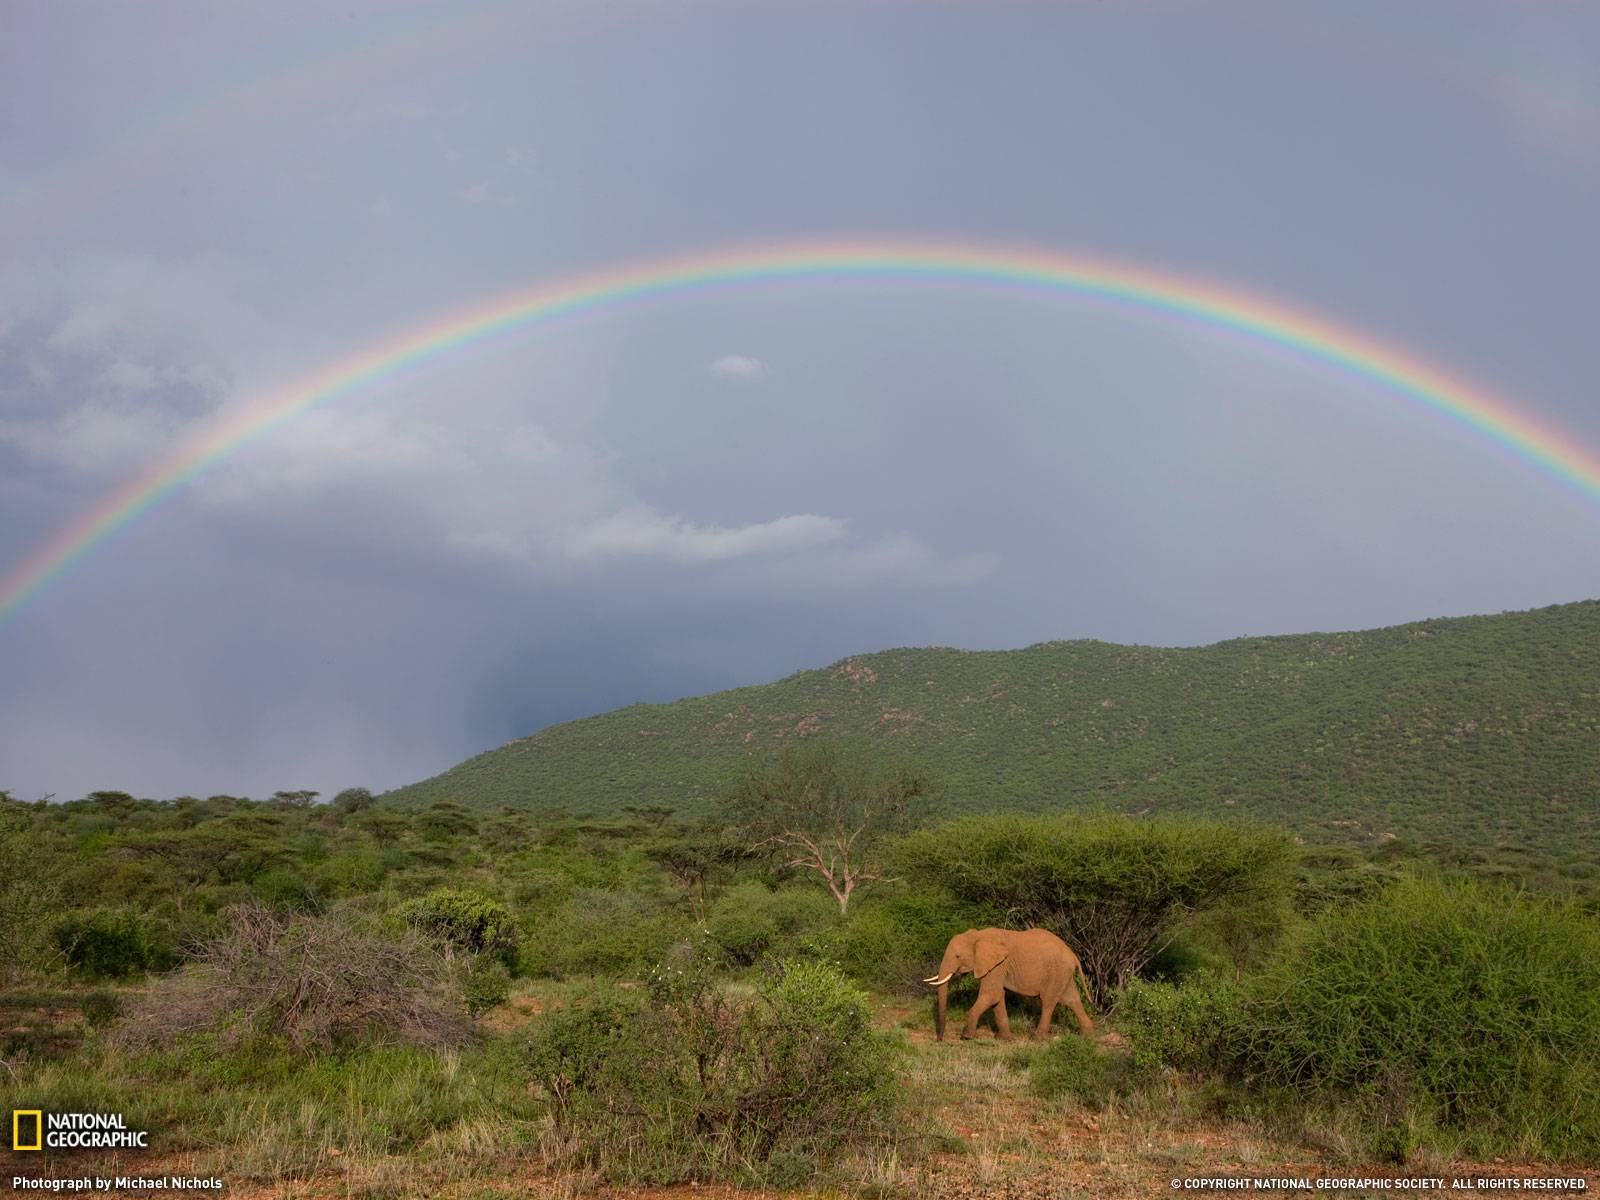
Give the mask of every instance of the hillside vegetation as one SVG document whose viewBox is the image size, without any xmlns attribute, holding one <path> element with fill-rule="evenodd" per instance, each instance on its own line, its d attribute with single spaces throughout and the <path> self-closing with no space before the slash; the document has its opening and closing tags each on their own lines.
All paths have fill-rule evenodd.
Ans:
<svg viewBox="0 0 1600 1200">
<path fill-rule="evenodd" d="M 1544 853 L 1590 872 L 1600 841 L 1600 602 L 1590 601 L 1519 613 L 1432 620 L 1370 631 L 1240 639 L 1199 648 L 1167 649 L 1083 641 L 1046 643 L 1011 652 L 905 649 L 862 655 L 773 683 L 656 705 L 637 705 L 540 731 L 389 794 L 388 801 L 415 806 L 446 799 L 477 807 L 523 806 L 605 816 L 635 805 L 668 805 L 687 815 L 708 811 L 747 758 L 791 739 L 840 735 L 881 741 L 928 764 L 948 785 L 940 803 L 949 812 L 1107 807 L 1122 811 L 1196 812 L 1285 823 L 1310 840 L 1407 840 Z"/>
</svg>

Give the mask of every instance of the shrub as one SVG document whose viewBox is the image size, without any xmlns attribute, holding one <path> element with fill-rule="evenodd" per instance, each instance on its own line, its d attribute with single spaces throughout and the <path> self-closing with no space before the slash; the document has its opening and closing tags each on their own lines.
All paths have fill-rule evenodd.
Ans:
<svg viewBox="0 0 1600 1200">
<path fill-rule="evenodd" d="M 474 836 L 477 831 L 477 817 L 463 806 L 451 800 L 437 799 L 430 806 L 415 813 L 413 817 L 413 825 L 423 837 L 433 842 L 446 843 L 456 838 Z"/>
<path fill-rule="evenodd" d="M 512 877 L 512 900 L 523 909 L 552 909 L 569 899 L 576 885 L 568 874 L 562 871 L 546 869 L 533 869 Z"/>
<path fill-rule="evenodd" d="M 680 955 L 676 963 L 657 970 L 642 1001 L 609 995 L 543 1019 L 530 1037 L 527 1062 L 572 1157 L 618 1178 L 654 1182 L 714 1178 L 783 1178 L 793 1163 L 822 1164 L 890 1116 L 896 1103 L 888 1037 L 871 1029 L 866 998 L 827 964 L 782 961 L 768 969 L 753 1000 L 735 1000 L 713 981 L 702 960 Z"/>
<path fill-rule="evenodd" d="M 370 850 L 358 850 L 337 855 L 318 865 L 313 876 L 314 885 L 319 893 L 337 897 L 348 896 L 375 891 L 382 883 L 386 868 L 381 856 Z"/>
<path fill-rule="evenodd" d="M 94 991 L 85 995 L 82 1000 L 81 1009 L 85 1021 L 90 1027 L 99 1028 L 108 1025 L 122 1014 L 122 1004 L 115 992 L 105 991 Z"/>
<path fill-rule="evenodd" d="M 438 939 L 449 953 L 456 952 L 474 956 L 484 955 L 499 958 L 508 963 L 514 962 L 518 940 L 517 931 L 510 910 L 500 901 L 472 890 L 457 888 L 440 888 L 400 906 L 397 914 L 412 927 Z"/>
<path fill-rule="evenodd" d="M 1212 948 L 1205 936 L 1181 935 L 1154 956 L 1145 966 L 1139 977 L 1143 980 L 1166 982 L 1179 982 L 1196 975 L 1211 973 L 1230 968 L 1225 956 Z"/>
<path fill-rule="evenodd" d="M 251 891 L 260 902 L 270 907 L 284 910 L 313 911 L 321 907 L 318 890 L 312 881 L 298 871 L 283 867 L 273 867 L 256 876 L 251 884 Z"/>
<path fill-rule="evenodd" d="M 471 960 L 463 972 L 463 993 L 469 1016 L 474 1018 L 504 1003 L 509 998 L 511 979 L 508 969 L 502 961 L 494 958 L 479 957 Z"/>
<path fill-rule="evenodd" d="M 576 889 L 568 901 L 544 915 L 526 931 L 518 964 L 519 974 L 560 979 L 592 975 L 611 976 L 639 976 L 645 974 L 688 930 L 685 920 L 644 895 L 584 888 Z"/>
<path fill-rule="evenodd" d="M 55 945 L 50 918 L 59 911 L 63 889 L 61 865 L 47 847 L 45 840 L 27 828 L 25 806 L 11 800 L 0 790 L 0 987 L 45 967 Z"/>
<path fill-rule="evenodd" d="M 229 910 L 230 931 L 199 948 L 196 962 L 157 983 L 124 1027 L 124 1038 L 131 1045 L 169 1045 L 188 1034 L 211 1033 L 227 1046 L 264 1038 L 280 1040 L 299 1053 L 355 1043 L 457 1044 L 468 1032 L 459 979 L 429 941 L 413 931 L 392 939 L 350 909 L 336 909 L 324 916 L 301 915 L 287 918 L 260 907 L 241 906 Z"/>
<path fill-rule="evenodd" d="M 869 896 L 852 909 L 849 917 L 813 934 L 813 945 L 818 954 L 838 962 L 851 977 L 869 986 L 925 995 L 928 988 L 922 983 L 931 963 L 937 963 L 951 935 L 964 929 L 1004 923 L 1006 914 L 961 902 L 939 888 L 899 889 L 885 898 Z"/>
<path fill-rule="evenodd" d="M 1355 1101 L 1390 1127 L 1436 1127 L 1457 1131 L 1469 1153 L 1512 1152 L 1596 1161 L 1600 1150 L 1600 924 L 1570 906 L 1463 882 L 1409 881 L 1390 890 L 1381 899 L 1323 915 L 1274 966 L 1248 982 L 1236 1053 L 1242 1070 L 1256 1082 Z"/>
<path fill-rule="evenodd" d="M 1293 845 L 1286 833 L 1236 824 L 1186 819 L 1135 819 L 1114 815 L 1056 817 L 998 815 L 967 818 L 910 834 L 899 842 L 895 857 L 904 875 L 948 891 L 970 904 L 1008 912 L 1014 925 L 1049 928 L 1069 943 L 1082 961 L 1097 1003 L 1105 1004 L 1182 932 L 1229 908 L 1249 915 L 1237 921 L 1218 922 L 1218 940 L 1232 953 L 1255 952 L 1255 943 L 1275 937 L 1287 918 Z"/>
<path fill-rule="evenodd" d="M 745 883 L 732 888 L 721 897 L 711 911 L 707 925 L 710 937 L 730 962 L 739 965 L 750 965 L 766 954 L 794 941 L 794 936 L 804 931 L 830 926 L 838 920 L 837 906 L 825 895 L 814 890 L 787 889 L 772 891 L 757 883 Z"/>
<path fill-rule="evenodd" d="M 1140 1072 L 1152 1072 L 1164 1067 L 1189 1072 L 1206 1071 L 1226 1066 L 1226 1048 L 1238 1027 L 1242 997 L 1238 985 L 1215 973 L 1196 973 L 1180 984 L 1134 981 L 1122 992 L 1117 1009 L 1117 1020 L 1131 1042 L 1131 1065 Z"/>
<path fill-rule="evenodd" d="M 166 970 L 177 963 L 177 955 L 135 912 L 103 910 L 70 914 L 57 922 L 52 931 L 53 942 L 69 967 L 90 978 L 119 978 L 149 970 Z"/>
<path fill-rule="evenodd" d="M 1043 1050 L 1033 1057 L 1031 1068 L 1031 1086 L 1036 1093 L 1045 1097 L 1069 1096 L 1092 1108 L 1101 1109 L 1115 1097 L 1125 1070 L 1124 1059 L 1099 1047 L 1087 1038 L 1064 1034 L 1057 1037 Z"/>
</svg>

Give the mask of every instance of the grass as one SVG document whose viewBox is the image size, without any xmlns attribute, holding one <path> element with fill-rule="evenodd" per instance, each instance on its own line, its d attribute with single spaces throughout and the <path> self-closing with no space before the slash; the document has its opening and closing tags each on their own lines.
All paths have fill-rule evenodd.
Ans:
<svg viewBox="0 0 1600 1200">
<path fill-rule="evenodd" d="M 485 1043 L 458 1053 L 403 1048 L 300 1060 L 277 1056 L 125 1055 L 97 1039 L 70 1061 L 30 1063 L 20 1089 L 0 1080 L 0 1107 L 111 1109 L 157 1132 L 158 1161 L 229 1178 L 234 1197 L 342 1196 L 370 1200 L 530 1196 L 567 1198 L 594 1194 L 606 1186 L 595 1173 L 553 1170 L 549 1127 L 513 1068 L 512 1048 L 524 1030 L 580 993 L 577 984 L 522 984 L 486 1025 Z M 875 1025 L 902 1032 L 909 1046 L 898 1067 L 910 1111 L 904 1134 L 854 1151 L 802 1192 L 887 1198 L 1045 1197 L 1062 1200 L 1145 1197 L 1175 1176 L 1225 1174 L 1320 1174 L 1358 1167 L 1392 1175 L 1396 1168 L 1363 1157 L 1362 1132 L 1332 1110 L 1292 1119 L 1266 1112 L 1219 1117 L 1192 1086 L 1171 1077 L 1092 1109 L 1069 1096 L 1042 1098 L 1033 1090 L 1033 1067 L 1059 1045 L 1022 1038 L 1001 1045 L 986 1025 L 975 1041 L 936 1043 L 926 1008 L 881 995 L 873 1003 Z M 1406 1172 L 1449 1173 L 1450 1155 L 1423 1153 Z M 1477 1173 L 1517 1174 L 1517 1164 L 1498 1164 Z M 68 1164 L 44 1160 L 32 1169 L 62 1172 Z M 740 1194 L 703 1185 L 695 1195 Z"/>
<path fill-rule="evenodd" d="M 492 1041 L 463 1053 L 396 1046 L 302 1059 L 265 1046 L 248 1053 L 215 1054 L 204 1042 L 171 1052 L 131 1053 L 98 1038 L 70 1058 L 32 1063 L 13 1082 L 0 1075 L 0 1107 L 36 1107 L 51 1111 L 105 1111 L 122 1113 L 130 1127 L 146 1129 L 163 1153 L 193 1153 L 237 1181 L 277 1182 L 313 1179 L 335 1166 L 367 1169 L 399 1156 L 412 1163 L 449 1164 L 453 1169 L 503 1162 L 507 1154 L 530 1148 L 538 1115 L 526 1098 L 505 1043 Z"/>
</svg>

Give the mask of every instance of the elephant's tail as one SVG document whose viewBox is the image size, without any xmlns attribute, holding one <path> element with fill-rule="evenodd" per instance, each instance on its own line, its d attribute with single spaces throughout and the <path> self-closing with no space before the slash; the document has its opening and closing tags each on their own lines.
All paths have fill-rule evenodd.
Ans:
<svg viewBox="0 0 1600 1200">
<path fill-rule="evenodd" d="M 1094 999 L 1094 993 L 1089 979 L 1080 959 L 1075 965 L 1075 976 L 1071 985 L 1078 988 L 1082 1000 L 1087 1003 L 1092 1003 Z"/>
</svg>

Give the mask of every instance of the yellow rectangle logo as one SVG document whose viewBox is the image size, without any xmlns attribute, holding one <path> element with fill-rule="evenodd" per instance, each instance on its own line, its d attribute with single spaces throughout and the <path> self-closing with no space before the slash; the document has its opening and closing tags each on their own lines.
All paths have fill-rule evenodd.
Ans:
<svg viewBox="0 0 1600 1200">
<path fill-rule="evenodd" d="M 13 1110 L 13 1151 L 37 1151 L 42 1149 L 42 1110 Z M 28 1121 L 31 1117 L 31 1143 L 25 1140 Z"/>
</svg>

